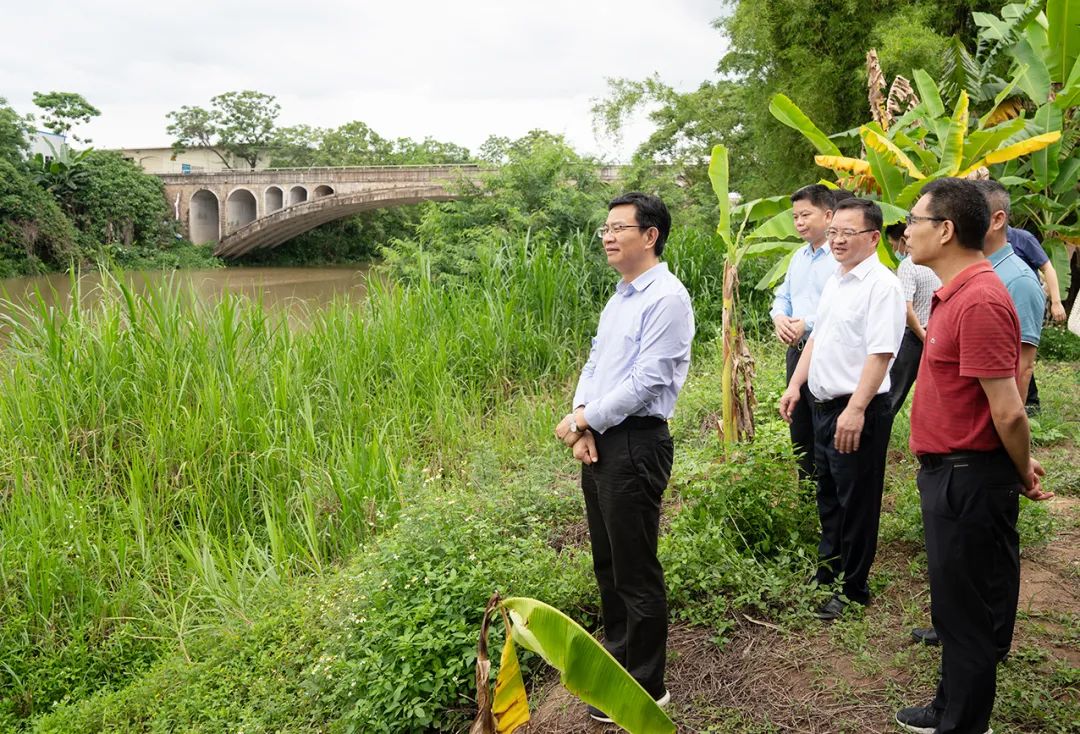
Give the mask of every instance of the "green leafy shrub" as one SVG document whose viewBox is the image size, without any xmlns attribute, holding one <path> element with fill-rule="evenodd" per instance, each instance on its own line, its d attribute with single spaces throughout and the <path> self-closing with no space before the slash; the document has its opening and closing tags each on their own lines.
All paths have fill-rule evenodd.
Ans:
<svg viewBox="0 0 1080 734">
<path fill-rule="evenodd" d="M 78 259 L 77 232 L 51 197 L 32 182 L 29 177 L 8 160 L 0 158 L 0 278 L 42 271 L 48 267 L 66 266 L 71 258 Z"/>
<path fill-rule="evenodd" d="M 1038 349 L 1038 355 L 1040 359 L 1051 361 L 1074 362 L 1080 362 L 1080 337 L 1073 333 L 1067 328 L 1055 326 L 1048 326 L 1043 329 Z"/>
</svg>

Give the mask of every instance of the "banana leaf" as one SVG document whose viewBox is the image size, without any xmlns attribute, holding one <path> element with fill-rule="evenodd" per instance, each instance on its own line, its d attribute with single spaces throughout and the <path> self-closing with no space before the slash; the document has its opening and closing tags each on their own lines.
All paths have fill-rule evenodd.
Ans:
<svg viewBox="0 0 1080 734">
<path fill-rule="evenodd" d="M 728 184 L 728 157 L 726 147 L 722 145 L 716 145 L 712 150 L 708 173 L 713 190 L 718 200 L 719 214 L 719 222 L 716 230 L 730 251 L 733 245 L 732 233 L 730 223 L 730 212 L 731 208 Z"/>
<path fill-rule="evenodd" d="M 803 134 L 814 146 L 820 154 L 838 156 L 842 155 L 839 149 L 786 95 L 778 94 L 770 100 L 769 111 L 779 121 Z"/>
<path fill-rule="evenodd" d="M 868 126 L 864 126 L 861 132 L 862 140 L 868 149 L 873 149 L 879 153 L 885 155 L 886 159 L 904 169 L 910 178 L 919 179 L 926 177 L 911 160 L 894 142 L 884 135 Z"/>
<path fill-rule="evenodd" d="M 969 113 L 969 100 L 967 92 L 962 90 L 960 94 L 948 127 L 948 131 L 944 140 L 940 140 L 941 150 L 940 169 L 950 176 L 954 176 L 959 172 L 963 159 L 963 143 L 968 129 Z"/>
<path fill-rule="evenodd" d="M 784 211 L 768 219 L 747 235 L 745 239 L 771 239 L 775 240 L 786 239 L 801 239 L 795 228 L 792 216 L 789 211 Z"/>
<path fill-rule="evenodd" d="M 511 632 L 516 643 L 536 653 L 560 672 L 562 685 L 582 700 L 602 710 L 617 724 L 632 734 L 675 734 L 675 725 L 653 699 L 591 635 L 560 611 L 535 599 L 515 597 L 502 600 L 502 607 L 508 611 L 512 622 Z"/>
<path fill-rule="evenodd" d="M 1046 11 L 1048 38 L 1050 52 L 1047 67 L 1054 82 L 1063 83 L 1080 56 L 1080 4 L 1075 0 L 1047 0 Z"/>
<path fill-rule="evenodd" d="M 786 272 L 791 259 L 797 247 L 778 260 L 762 278 L 755 285 L 755 290 L 765 290 L 771 288 L 781 281 Z"/>
<path fill-rule="evenodd" d="M 1032 169 L 1036 183 L 1042 189 L 1049 189 L 1057 178 L 1059 171 L 1059 156 L 1062 144 L 1058 141 L 1032 153 L 1031 158 Z M 1056 132 L 1060 135 L 1062 129 L 1063 115 L 1062 111 L 1049 104 L 1044 104 L 1037 111 L 1034 117 L 1034 122 L 1039 132 L 1044 134 Z"/>
</svg>

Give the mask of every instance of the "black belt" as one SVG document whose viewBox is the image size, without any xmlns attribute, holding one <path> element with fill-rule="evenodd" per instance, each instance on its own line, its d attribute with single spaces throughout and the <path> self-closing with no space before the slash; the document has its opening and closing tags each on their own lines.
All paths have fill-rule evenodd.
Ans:
<svg viewBox="0 0 1080 734">
<path fill-rule="evenodd" d="M 814 403 L 816 409 L 823 411 L 830 411 L 841 410 L 847 406 L 852 396 L 850 395 L 846 395 L 824 401 L 815 399 Z M 887 401 L 888 397 L 888 393 L 879 393 L 867 404 L 867 410 L 871 407 Z"/>
<path fill-rule="evenodd" d="M 797 343 L 789 345 L 789 349 L 801 352 L 804 348 L 808 340 L 809 336 L 803 336 Z"/>
<path fill-rule="evenodd" d="M 991 451 L 964 451 L 941 454 L 927 453 L 918 455 L 918 459 L 922 468 L 930 470 L 938 469 L 947 464 L 968 463 L 977 463 L 982 464 L 1008 457 L 1007 453 L 1003 448 Z"/>
<path fill-rule="evenodd" d="M 619 429 L 648 429 L 657 428 L 667 425 L 667 420 L 653 416 L 629 416 L 620 423 L 608 429 L 605 433 Z"/>
</svg>

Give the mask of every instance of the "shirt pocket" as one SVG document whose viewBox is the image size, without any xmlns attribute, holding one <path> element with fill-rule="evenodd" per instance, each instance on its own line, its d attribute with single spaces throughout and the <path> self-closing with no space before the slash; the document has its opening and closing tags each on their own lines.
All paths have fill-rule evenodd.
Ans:
<svg viewBox="0 0 1080 734">
<path fill-rule="evenodd" d="M 852 309 L 839 309 L 835 315 L 837 334 L 843 344 L 862 344 L 865 330 L 865 315 Z"/>
</svg>

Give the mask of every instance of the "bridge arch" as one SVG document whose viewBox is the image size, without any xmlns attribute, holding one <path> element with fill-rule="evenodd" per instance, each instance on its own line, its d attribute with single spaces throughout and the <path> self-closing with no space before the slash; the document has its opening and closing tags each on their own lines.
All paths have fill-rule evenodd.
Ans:
<svg viewBox="0 0 1080 734">
<path fill-rule="evenodd" d="M 314 193 L 314 198 L 321 198 L 327 196 L 333 195 L 335 193 L 333 188 L 328 185 L 320 185 L 315 188 Z"/>
<path fill-rule="evenodd" d="M 188 221 L 190 238 L 193 243 L 198 244 L 217 243 L 220 239 L 220 214 L 219 199 L 211 190 L 201 189 L 192 194 L 189 204 Z"/>
<path fill-rule="evenodd" d="M 288 201 L 288 206 L 292 206 L 298 204 L 306 202 L 308 199 L 308 190 L 303 186 L 296 185 L 289 190 Z"/>
<path fill-rule="evenodd" d="M 264 213 L 271 213 L 284 207 L 284 193 L 281 187 L 273 185 L 266 188 L 264 195 L 264 205 L 263 209 Z"/>
<path fill-rule="evenodd" d="M 417 186 L 388 188 L 341 194 L 311 200 L 273 212 L 238 230 L 233 230 L 221 240 L 214 252 L 218 256 L 231 258 L 240 256 L 255 250 L 273 248 L 319 225 L 366 211 L 412 205 L 428 201 L 449 201 L 459 197 L 440 184 L 426 184 Z"/>
<path fill-rule="evenodd" d="M 226 204 L 226 221 L 228 234 L 238 229 L 255 221 L 258 214 L 258 206 L 255 194 L 250 190 L 242 187 L 233 190 L 228 196 Z"/>
</svg>

